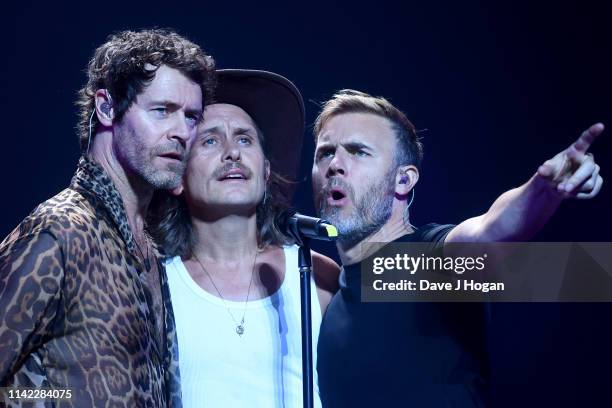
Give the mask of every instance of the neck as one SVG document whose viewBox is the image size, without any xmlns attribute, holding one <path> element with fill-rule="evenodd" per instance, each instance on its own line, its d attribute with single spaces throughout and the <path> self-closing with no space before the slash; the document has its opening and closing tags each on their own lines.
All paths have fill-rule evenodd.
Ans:
<svg viewBox="0 0 612 408">
<path fill-rule="evenodd" d="M 192 213 L 191 220 L 195 237 L 195 246 L 193 250 L 199 259 L 203 261 L 205 259 L 216 262 L 225 263 L 229 260 L 251 259 L 258 249 L 257 236 L 256 216 L 255 211 L 249 214 L 230 214 L 212 219 L 204 217 L 200 217 Z"/>
<path fill-rule="evenodd" d="M 387 243 L 391 242 L 404 235 L 413 233 L 414 229 L 408 224 L 404 222 L 403 216 L 405 205 L 401 206 L 394 204 L 391 216 L 387 222 L 382 227 L 359 242 L 346 245 L 342 241 L 338 241 L 337 247 L 340 258 L 343 265 L 351 265 L 359 262 L 375 253 Z"/>
<path fill-rule="evenodd" d="M 103 135 L 110 132 L 101 132 L 95 136 L 89 156 L 89 158 L 101 166 L 109 176 L 121 196 L 131 230 L 137 241 L 142 242 L 143 238 L 146 213 L 153 194 L 153 188 L 140 177 L 129 173 L 121 164 L 113 152 L 109 135 Z"/>
</svg>

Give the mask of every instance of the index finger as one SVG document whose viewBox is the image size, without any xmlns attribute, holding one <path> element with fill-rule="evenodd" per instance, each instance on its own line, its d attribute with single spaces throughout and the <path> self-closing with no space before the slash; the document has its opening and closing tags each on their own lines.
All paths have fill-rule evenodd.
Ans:
<svg viewBox="0 0 612 408">
<path fill-rule="evenodd" d="M 581 135 L 569 148 L 574 150 L 579 153 L 586 153 L 586 152 L 597 137 L 602 133 L 604 129 L 604 125 L 601 123 L 596 123 L 588 128 L 587 130 L 583 131 Z"/>
</svg>

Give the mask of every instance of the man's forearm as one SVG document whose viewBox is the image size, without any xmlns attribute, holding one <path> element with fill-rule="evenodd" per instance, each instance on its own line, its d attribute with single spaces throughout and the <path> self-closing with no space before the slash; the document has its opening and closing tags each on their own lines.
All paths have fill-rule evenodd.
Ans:
<svg viewBox="0 0 612 408">
<path fill-rule="evenodd" d="M 536 234 L 547 222 L 559 206 L 563 198 L 543 179 L 534 175 L 530 180 L 521 186 L 507 191 L 498 197 L 486 213 L 480 216 L 469 219 L 461 223 L 450 232 L 445 242 L 488 242 L 511 241 L 523 241 L 528 240 Z"/>
<path fill-rule="evenodd" d="M 528 240 L 534 236 L 548 221 L 557 209 L 564 198 L 548 185 L 547 181 L 534 175 L 530 180 L 521 186 L 503 193 L 483 216 L 482 237 L 482 242 L 514 241 L 523 241 Z"/>
</svg>

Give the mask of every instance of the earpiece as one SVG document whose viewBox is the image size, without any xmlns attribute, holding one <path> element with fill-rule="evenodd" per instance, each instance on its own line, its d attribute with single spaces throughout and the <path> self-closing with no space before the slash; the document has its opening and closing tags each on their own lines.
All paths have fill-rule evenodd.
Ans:
<svg viewBox="0 0 612 408">
<path fill-rule="evenodd" d="M 102 102 L 101 109 L 102 111 L 106 116 L 110 116 L 111 112 L 111 108 L 112 110 L 110 103 L 106 102 L 104 102 L 103 104 Z"/>
<path fill-rule="evenodd" d="M 111 118 L 112 104 L 112 99 L 109 93 L 107 92 L 108 102 L 103 102 L 99 109 L 108 117 Z M 93 109 L 89 119 L 89 128 L 86 154 L 88 156 L 91 143 L 92 136 L 93 118 L 96 112 L 95 105 Z"/>
</svg>

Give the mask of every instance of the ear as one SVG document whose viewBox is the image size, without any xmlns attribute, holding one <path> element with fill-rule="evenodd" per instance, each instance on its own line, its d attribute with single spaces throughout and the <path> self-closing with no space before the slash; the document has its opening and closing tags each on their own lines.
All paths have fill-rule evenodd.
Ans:
<svg viewBox="0 0 612 408">
<path fill-rule="evenodd" d="M 267 183 L 270 177 L 271 170 L 270 168 L 270 164 L 269 160 L 265 159 L 265 180 Z"/>
<path fill-rule="evenodd" d="M 112 126 L 114 115 L 114 110 L 112 104 L 112 99 L 108 90 L 104 89 L 98 89 L 95 94 L 95 104 L 96 114 L 99 122 L 104 126 L 108 127 Z"/>
<path fill-rule="evenodd" d="M 408 165 L 406 166 L 400 166 L 396 172 L 395 187 L 395 194 L 398 199 L 403 199 L 407 198 L 408 194 L 415 186 L 418 181 L 419 177 L 419 173 L 417 168 L 413 165 Z"/>
</svg>

